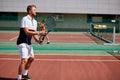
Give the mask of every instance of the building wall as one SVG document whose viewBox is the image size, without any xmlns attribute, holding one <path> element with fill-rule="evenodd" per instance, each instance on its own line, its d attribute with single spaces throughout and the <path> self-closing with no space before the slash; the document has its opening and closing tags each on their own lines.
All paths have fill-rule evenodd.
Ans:
<svg viewBox="0 0 120 80">
<path fill-rule="evenodd" d="M 54 27 L 53 28 L 54 31 L 83 31 L 81 32 L 85 31 L 89 31 L 90 26 L 90 22 L 87 21 L 87 14 L 59 14 L 45 13 L 39 13 L 36 15 L 38 15 L 36 19 L 38 20 L 36 21 L 42 21 L 43 19 L 44 18 L 49 15 L 51 15 L 55 17 L 57 15 L 61 15 L 63 16 L 63 20 L 61 21 L 56 21 L 56 26 Z M 10 30 L 18 30 L 20 26 L 20 22 L 23 16 L 28 15 L 25 13 L 19 12 L 17 18 L 18 16 L 18 20 L 14 21 L 10 20 L 8 21 L 7 19 L 7 21 L 5 20 L 1 21 L 0 19 L 0 29 L 3 30 L 1 29 Z M 112 28 L 114 26 L 120 27 L 120 24 L 119 26 L 120 22 L 119 24 L 116 25 L 116 23 L 97 23 L 100 24 L 105 24 Z"/>
<path fill-rule="evenodd" d="M 88 14 L 120 14 L 120 0 L 0 0 L 0 11 L 3 12 L 26 12 L 26 8 L 28 6 L 26 5 L 33 4 L 37 5 L 37 11 L 43 13 L 73 13 Z"/>
<path fill-rule="evenodd" d="M 14 21 L 12 20 L 0 20 L 0 25 L 1 31 L 3 29 L 8 30 L 12 30 L 17 29 L 18 31 L 20 24 L 20 20 L 21 22 L 22 17 L 26 15 L 26 13 L 18 13 L 18 16 L 15 16 L 19 18 L 15 21 L 14 19 Z"/>
<path fill-rule="evenodd" d="M 60 13 L 64 16 L 64 20 L 62 21 L 57 21 L 56 27 L 54 27 L 54 29 L 59 31 L 60 29 L 67 30 L 83 30 L 81 31 L 88 30 L 89 28 L 89 23 L 87 21 L 87 14 L 105 14 L 120 15 L 120 0 L 0 0 L 0 12 L 17 12 L 18 14 L 18 20 L 14 21 L 8 20 L 10 21 L 0 21 L 0 28 L 5 28 L 9 29 L 13 28 L 18 29 L 20 22 L 21 18 L 26 15 L 26 7 L 30 4 L 35 4 L 37 7 L 37 12 L 40 13 L 41 19 L 48 15 L 52 15 Z"/>
<path fill-rule="evenodd" d="M 58 32 L 60 28 L 61 30 L 61 27 L 63 31 L 64 29 L 70 31 L 68 30 L 72 31 L 70 30 L 75 31 L 73 30 L 77 31 L 81 30 L 79 31 L 83 30 L 81 31 L 89 29 L 89 23 L 87 23 L 87 14 L 63 14 L 64 16 L 64 20 L 62 21 L 58 21 L 56 27 L 55 26 L 56 30 L 58 27 Z"/>
<path fill-rule="evenodd" d="M 119 33 L 120 31 L 120 21 L 119 19 L 118 25 L 119 27 L 118 26 L 119 29 Z"/>
<path fill-rule="evenodd" d="M 71 30 L 73 31 L 73 29 L 76 30 L 80 30 L 89 29 L 89 26 L 87 22 L 87 14 L 61 14 L 64 16 L 64 20 L 62 21 L 56 21 L 56 26 L 52 29 L 59 31 L 62 29 L 63 31 L 64 29 L 68 31 Z M 14 29 L 18 30 L 20 25 L 20 22 L 23 16 L 28 15 L 25 13 L 18 13 L 18 20 L 14 21 L 8 20 L 10 21 L 2 20 L 4 21 L 0 21 L 0 25 L 1 23 L 0 27 L 1 29 L 5 29 L 9 30 L 10 29 Z M 39 13 L 38 15 L 40 16 L 36 18 L 38 22 L 39 21 L 44 20 L 42 19 L 49 15 L 55 16 L 57 14 L 53 14 L 49 13 L 51 14 L 45 13 Z"/>
</svg>

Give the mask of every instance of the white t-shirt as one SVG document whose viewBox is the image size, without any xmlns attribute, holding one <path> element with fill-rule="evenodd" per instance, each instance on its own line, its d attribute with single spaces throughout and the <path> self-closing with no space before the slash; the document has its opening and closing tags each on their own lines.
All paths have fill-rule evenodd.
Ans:
<svg viewBox="0 0 120 80">
<path fill-rule="evenodd" d="M 33 20 L 28 14 L 27 16 L 23 17 L 21 21 L 20 31 L 19 36 L 17 41 L 17 45 L 24 43 L 29 44 L 27 45 L 31 45 L 31 43 L 32 35 L 26 35 L 25 31 L 24 33 L 24 28 L 28 28 L 30 32 L 31 31 L 36 31 L 37 27 L 37 22 L 34 18 Z"/>
<path fill-rule="evenodd" d="M 37 22 L 33 17 L 33 19 L 28 15 L 24 17 L 22 18 L 24 19 L 22 19 L 20 27 L 22 28 L 26 28 L 25 27 L 32 30 L 36 30 L 37 28 Z"/>
</svg>

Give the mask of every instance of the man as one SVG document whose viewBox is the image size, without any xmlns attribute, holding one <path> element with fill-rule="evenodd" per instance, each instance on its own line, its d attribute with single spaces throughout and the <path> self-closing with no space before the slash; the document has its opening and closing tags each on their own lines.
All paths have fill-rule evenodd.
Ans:
<svg viewBox="0 0 120 80">
<path fill-rule="evenodd" d="M 32 36 L 36 41 L 36 42 L 40 43 L 39 39 L 38 32 L 36 31 L 37 27 L 37 22 L 34 18 L 35 15 L 36 17 L 36 6 L 34 5 L 29 5 L 27 8 L 28 15 L 22 18 L 21 23 L 19 36 L 17 42 L 18 47 L 19 49 L 21 60 L 18 70 L 18 80 L 22 80 L 22 78 L 26 78 L 29 79 L 30 77 L 28 75 L 28 71 L 30 67 L 32 62 L 33 62 L 34 58 L 34 54 L 32 44 L 31 46 L 31 42 Z M 45 34 L 42 32 L 40 33 L 39 34 Z"/>
</svg>

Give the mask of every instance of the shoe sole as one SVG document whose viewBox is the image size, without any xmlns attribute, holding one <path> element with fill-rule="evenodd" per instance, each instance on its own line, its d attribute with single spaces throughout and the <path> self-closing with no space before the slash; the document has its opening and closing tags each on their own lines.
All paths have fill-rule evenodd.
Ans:
<svg viewBox="0 0 120 80">
<path fill-rule="evenodd" d="M 33 80 L 31 79 L 23 78 L 25 79 L 21 79 L 24 80 Z"/>
</svg>

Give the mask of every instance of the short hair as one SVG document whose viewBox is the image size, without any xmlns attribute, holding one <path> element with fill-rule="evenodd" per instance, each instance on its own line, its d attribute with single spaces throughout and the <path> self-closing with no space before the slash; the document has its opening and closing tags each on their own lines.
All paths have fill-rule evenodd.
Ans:
<svg viewBox="0 0 120 80">
<path fill-rule="evenodd" d="M 36 5 L 29 5 L 28 4 L 27 9 L 28 14 L 29 12 L 32 8 L 33 7 L 37 8 L 36 7 Z"/>
</svg>

